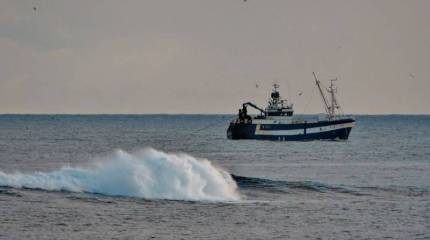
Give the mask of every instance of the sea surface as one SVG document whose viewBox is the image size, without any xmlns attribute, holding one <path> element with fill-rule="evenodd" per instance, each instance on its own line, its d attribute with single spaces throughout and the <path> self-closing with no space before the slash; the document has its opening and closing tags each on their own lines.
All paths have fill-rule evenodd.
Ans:
<svg viewBox="0 0 430 240">
<path fill-rule="evenodd" d="M 430 116 L 391 115 L 387 116 L 356 116 L 357 126 L 352 131 L 348 141 L 281 142 L 246 140 L 226 140 L 226 129 L 233 115 L 0 115 L 0 239 L 266 239 L 430 239 Z"/>
</svg>

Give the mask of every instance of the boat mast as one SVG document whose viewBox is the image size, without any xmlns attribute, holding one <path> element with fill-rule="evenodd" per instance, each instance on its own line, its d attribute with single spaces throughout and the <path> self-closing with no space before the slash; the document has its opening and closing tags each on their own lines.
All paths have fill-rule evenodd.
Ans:
<svg viewBox="0 0 430 240">
<path fill-rule="evenodd" d="M 317 78 L 315 72 L 313 72 L 313 75 L 317 86 L 319 91 L 324 104 L 325 110 L 327 114 L 328 114 L 330 118 L 333 116 L 331 107 L 330 106 L 328 102 L 326 97 L 323 92 L 320 85 L 320 81 Z"/>
<path fill-rule="evenodd" d="M 331 105 L 330 109 L 331 113 L 331 116 L 334 116 L 335 114 L 335 109 L 338 109 L 339 107 L 339 106 L 336 99 L 335 94 L 336 92 L 337 94 L 337 88 L 335 87 L 333 82 L 338 80 L 337 79 L 337 78 L 330 81 L 330 87 L 326 90 L 330 93 L 331 97 Z"/>
</svg>

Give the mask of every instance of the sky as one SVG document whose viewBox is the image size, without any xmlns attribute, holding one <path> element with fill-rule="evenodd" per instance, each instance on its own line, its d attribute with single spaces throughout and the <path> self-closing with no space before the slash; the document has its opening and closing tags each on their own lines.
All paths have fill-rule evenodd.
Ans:
<svg viewBox="0 0 430 240">
<path fill-rule="evenodd" d="M 85 114 L 116 113 L 122 114 L 169 113 L 236 113 L 242 102 L 251 101 L 265 108 L 273 83 L 280 84 L 281 95 L 293 103 L 296 113 L 319 113 L 324 111 L 320 98 L 315 88 L 312 72 L 316 72 L 322 83 L 327 85 L 330 79 L 337 78 L 338 99 L 345 113 L 358 114 L 430 114 L 430 0 L 295 0 L 180 0 L 99 0 L 0 0 L 0 113 L 81 113 Z"/>
</svg>

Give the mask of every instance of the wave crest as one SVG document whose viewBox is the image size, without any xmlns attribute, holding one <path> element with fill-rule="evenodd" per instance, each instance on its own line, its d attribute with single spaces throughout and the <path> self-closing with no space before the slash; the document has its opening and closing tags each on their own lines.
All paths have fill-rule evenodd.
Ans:
<svg viewBox="0 0 430 240">
<path fill-rule="evenodd" d="M 208 160 L 195 158 L 186 154 L 173 154 L 161 152 L 151 148 L 131 154 L 118 149 L 113 156 L 104 161 L 95 162 L 91 168 L 71 167 L 64 167 L 58 170 L 50 172 L 37 172 L 30 174 L 17 173 L 11 174 L 0 172 L 0 186 L 37 189 L 52 191 L 65 191 L 94 193 L 115 196 L 140 197 L 150 199 L 225 201 L 239 200 L 236 183 L 228 172 L 214 166 Z"/>
</svg>

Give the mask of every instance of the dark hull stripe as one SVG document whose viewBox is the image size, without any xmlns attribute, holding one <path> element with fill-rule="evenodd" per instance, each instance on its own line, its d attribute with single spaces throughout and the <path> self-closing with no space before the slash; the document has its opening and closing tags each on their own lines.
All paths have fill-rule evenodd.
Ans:
<svg viewBox="0 0 430 240">
<path fill-rule="evenodd" d="M 296 128 L 289 128 L 267 129 L 263 129 L 266 133 L 269 132 L 269 133 L 273 131 L 274 134 L 256 134 L 257 124 L 231 124 L 227 131 L 227 135 L 229 139 L 250 139 L 265 140 L 288 141 L 299 141 L 322 140 L 348 139 L 350 132 L 352 128 L 350 124 L 355 121 L 351 119 L 350 121 L 346 121 L 338 122 L 340 121 L 325 122 L 329 124 L 314 126 L 314 130 L 316 126 L 317 127 L 331 126 L 341 124 L 346 124 L 346 126 L 332 130 L 317 132 L 306 131 L 307 128 L 304 127 L 300 129 Z M 275 133 L 279 132 L 275 130 L 295 130 L 290 132 L 296 132 L 299 130 L 303 130 L 301 134 L 286 134 L 284 135 Z M 285 124 L 277 124 L 280 125 L 287 125 Z M 261 124 L 260 127 L 261 130 Z"/>
<path fill-rule="evenodd" d="M 321 127 L 339 124 L 350 123 L 354 122 L 354 120 L 352 119 L 341 119 L 343 120 L 328 121 L 324 121 L 318 122 L 289 124 L 275 124 L 277 123 L 271 124 L 260 124 L 260 128 L 266 130 L 288 130 L 301 129 L 310 128 Z"/>
</svg>

